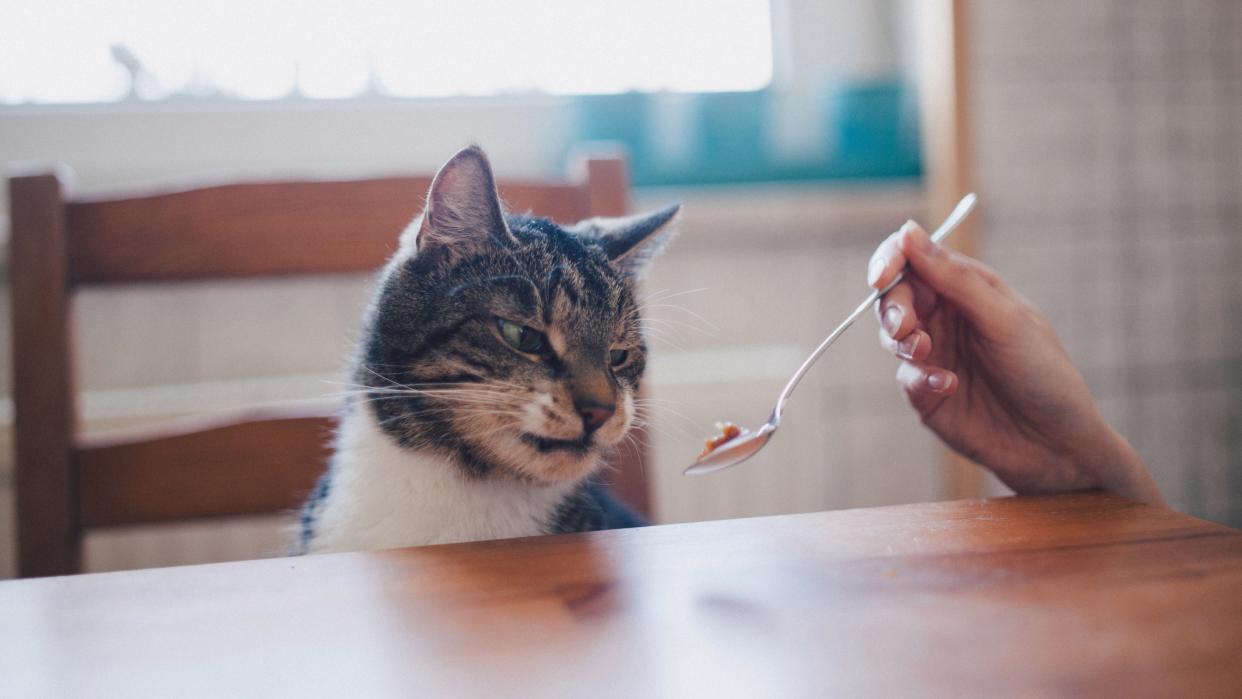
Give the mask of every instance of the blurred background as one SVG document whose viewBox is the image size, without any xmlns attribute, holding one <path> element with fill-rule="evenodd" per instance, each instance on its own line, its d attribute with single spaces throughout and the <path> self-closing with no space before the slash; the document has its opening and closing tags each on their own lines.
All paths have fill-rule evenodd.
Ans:
<svg viewBox="0 0 1242 699">
<path fill-rule="evenodd" d="M 656 295 L 649 388 L 659 402 L 647 462 L 657 520 L 669 522 L 879 505 L 1003 493 L 1004 488 L 951 460 L 906 408 L 869 318 L 834 347 L 799 390 L 778 440 L 746 467 L 695 481 L 679 475 L 719 419 L 759 424 L 791 370 L 865 294 L 865 264 L 875 244 L 909 217 L 934 226 L 964 185 L 978 189 L 982 203 L 972 232 L 960 239 L 1047 313 L 1115 426 L 1137 446 L 1174 508 L 1242 527 L 1242 184 L 1242 4 L 1232 0 L 1157 0 L 922 2 L 915 0 L 688 0 L 681 2 L 292 2 L 221 0 L 211 4 L 136 0 L 113 3 L 49 0 L 0 8 L 0 162 L 63 163 L 73 169 L 79 193 L 180 182 L 296 176 L 339 177 L 432 171 L 464 144 L 482 144 L 500 177 L 562 177 L 569 154 L 593 141 L 620 143 L 629 152 L 636 210 L 683 201 L 682 235 L 653 267 L 645 291 Z M 198 412 L 333 393 L 371 285 L 367 276 L 84 290 L 75 300 L 82 429 L 88 433 Z M 285 517 L 90 533 L 88 571 L 277 555 L 285 550 Z M 14 575 L 11 372 L 5 336 L 0 382 L 0 578 Z M 420 208 L 423 192 L 410 192 L 411 216 Z M 10 332 L 5 298 L 0 333 Z"/>
</svg>

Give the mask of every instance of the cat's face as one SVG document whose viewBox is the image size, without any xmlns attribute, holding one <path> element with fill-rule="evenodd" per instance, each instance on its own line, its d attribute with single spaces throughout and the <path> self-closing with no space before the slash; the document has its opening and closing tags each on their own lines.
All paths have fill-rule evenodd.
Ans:
<svg viewBox="0 0 1242 699">
<path fill-rule="evenodd" d="M 500 473 L 545 483 L 581 478 L 597 466 L 601 451 L 620 442 L 634 422 L 634 399 L 645 365 L 647 351 L 634 292 L 635 273 L 668 237 L 664 226 L 677 213 L 674 207 L 646 217 L 587 221 L 566 230 L 546 220 L 503 215 L 485 155 L 474 147 L 458 154 L 436 175 L 425 212 L 403 236 L 401 250 L 387 268 L 375 305 L 357 379 L 369 387 L 367 397 L 384 429 L 406 446 L 447 451 L 471 475 L 483 477 Z"/>
</svg>

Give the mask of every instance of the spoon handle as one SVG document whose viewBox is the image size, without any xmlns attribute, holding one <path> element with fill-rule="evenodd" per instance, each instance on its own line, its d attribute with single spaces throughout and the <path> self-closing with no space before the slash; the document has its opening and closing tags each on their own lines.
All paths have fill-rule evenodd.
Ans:
<svg viewBox="0 0 1242 699">
<path fill-rule="evenodd" d="M 846 330 L 879 299 L 904 279 L 904 269 L 886 286 L 882 289 L 872 291 L 868 296 L 812 353 L 803 363 L 786 384 L 778 398 L 769 421 L 773 426 L 779 423 L 785 403 L 810 368 L 836 339 Z M 938 243 L 948 237 L 975 207 L 977 200 L 976 194 L 970 193 L 963 197 L 941 225 L 931 236 L 933 242 Z"/>
</svg>

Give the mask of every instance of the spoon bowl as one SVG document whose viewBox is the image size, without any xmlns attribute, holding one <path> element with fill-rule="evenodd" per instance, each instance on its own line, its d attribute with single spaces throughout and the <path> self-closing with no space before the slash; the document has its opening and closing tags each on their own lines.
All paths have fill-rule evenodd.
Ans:
<svg viewBox="0 0 1242 699">
<path fill-rule="evenodd" d="M 684 471 L 684 475 L 704 475 L 739 464 L 757 453 L 767 442 L 777 426 L 770 421 L 754 432 L 742 427 L 742 432 L 738 436 L 703 455 Z"/>
<path fill-rule="evenodd" d="M 739 435 L 701 454 L 696 461 L 682 473 L 687 476 L 705 475 L 735 466 L 750 458 L 766 445 L 779 426 L 786 402 L 805 374 L 833 342 L 876 302 L 904 279 L 904 271 L 896 276 L 886 287 L 872 292 L 815 350 L 803 363 L 784 387 L 767 422 L 758 429 L 753 431 L 743 427 Z M 932 241 L 938 243 L 945 239 L 967 216 L 975 207 L 978 197 L 973 193 L 968 193 L 957 205 L 941 225 L 931 236 Z"/>
</svg>

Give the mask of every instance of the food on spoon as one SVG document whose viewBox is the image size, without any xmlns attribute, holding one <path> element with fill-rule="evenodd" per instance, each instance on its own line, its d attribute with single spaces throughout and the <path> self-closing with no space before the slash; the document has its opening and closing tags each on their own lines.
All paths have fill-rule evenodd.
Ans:
<svg viewBox="0 0 1242 699">
<path fill-rule="evenodd" d="M 705 448 L 699 456 L 699 459 L 705 458 L 710 454 L 723 445 L 739 437 L 742 433 L 742 428 L 730 422 L 717 422 L 716 427 L 720 434 L 706 440 Z"/>
</svg>

